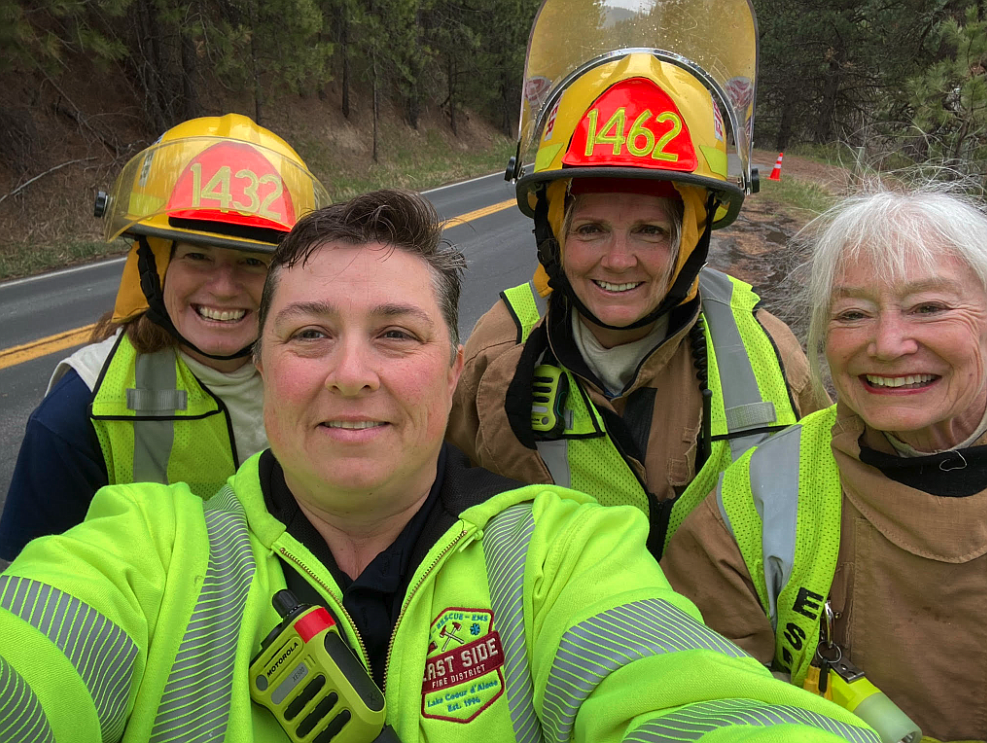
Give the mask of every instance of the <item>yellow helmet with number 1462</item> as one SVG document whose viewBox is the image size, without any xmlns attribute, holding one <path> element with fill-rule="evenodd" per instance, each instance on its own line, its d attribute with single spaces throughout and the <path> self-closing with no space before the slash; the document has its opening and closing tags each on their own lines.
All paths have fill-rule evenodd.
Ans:
<svg viewBox="0 0 987 743">
<path fill-rule="evenodd" d="M 591 177 L 598 188 L 605 178 L 623 182 L 613 190 L 634 190 L 633 180 L 641 180 L 641 192 L 667 194 L 684 202 L 681 243 L 669 298 L 681 303 L 694 296 L 698 272 L 705 259 L 710 229 L 727 225 L 736 218 L 746 194 L 756 190 L 756 177 L 749 164 L 757 61 L 757 26 L 750 0 L 584 0 L 545 0 L 536 18 L 528 45 L 517 154 L 508 167 L 508 178 L 515 180 L 520 211 L 534 218 L 541 265 L 564 287 L 561 262 L 565 238 L 560 232 L 573 181 Z M 732 136 L 739 172 L 731 173 L 727 142 Z"/>
</svg>

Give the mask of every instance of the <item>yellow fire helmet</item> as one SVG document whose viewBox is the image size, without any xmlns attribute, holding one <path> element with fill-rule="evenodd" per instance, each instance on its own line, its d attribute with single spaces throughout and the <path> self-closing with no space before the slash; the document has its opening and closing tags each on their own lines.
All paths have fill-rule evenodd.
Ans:
<svg viewBox="0 0 987 743">
<path fill-rule="evenodd" d="M 136 238 L 126 262 L 114 312 L 114 321 L 126 321 L 152 308 L 156 302 L 148 293 L 160 292 L 175 241 L 265 254 L 273 251 L 301 215 L 331 203 L 327 191 L 295 151 L 282 138 L 243 115 L 231 114 L 193 119 L 169 129 L 157 141 L 130 160 L 118 176 L 110 193 L 98 193 L 95 214 L 105 219 L 104 236 L 108 242 L 124 234 Z M 151 319 L 170 326 L 161 306 Z"/>
<path fill-rule="evenodd" d="M 681 246 L 668 297 L 656 311 L 632 326 L 643 325 L 696 295 L 699 270 L 705 261 L 710 229 L 726 226 L 736 218 L 746 194 L 757 190 L 756 174 L 750 168 L 750 134 L 752 130 L 757 59 L 757 26 L 750 0 L 718 0 L 713 8 L 706 0 L 545 0 L 535 21 L 528 46 L 517 155 L 508 166 L 508 178 L 515 180 L 520 211 L 535 219 L 540 266 L 534 280 L 544 295 L 551 291 L 545 284 L 567 288 L 560 262 L 564 243 L 561 226 L 573 179 L 621 179 L 614 191 L 633 188 L 633 179 L 642 180 L 640 192 L 676 192 L 684 206 Z M 727 154 L 727 137 L 731 135 L 740 171 L 731 174 Z"/>
</svg>

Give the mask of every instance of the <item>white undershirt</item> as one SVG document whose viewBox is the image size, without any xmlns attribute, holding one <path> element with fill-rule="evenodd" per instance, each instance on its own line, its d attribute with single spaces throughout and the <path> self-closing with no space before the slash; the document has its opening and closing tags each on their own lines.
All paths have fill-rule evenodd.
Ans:
<svg viewBox="0 0 987 743">
<path fill-rule="evenodd" d="M 665 339 L 668 326 L 668 314 L 664 315 L 656 321 L 654 328 L 644 338 L 609 348 L 605 348 L 583 321 L 579 317 L 578 312 L 572 311 L 573 336 L 578 350 L 590 369 L 605 386 L 605 391 L 611 398 L 619 395 L 631 382 L 641 362 Z"/>
<path fill-rule="evenodd" d="M 253 363 L 248 363 L 234 372 L 224 373 L 211 368 L 185 354 L 180 352 L 182 359 L 201 382 L 223 401 L 228 411 L 233 429 L 238 459 L 241 463 L 257 452 L 267 448 L 268 444 L 263 421 L 263 389 L 261 377 Z"/>
</svg>

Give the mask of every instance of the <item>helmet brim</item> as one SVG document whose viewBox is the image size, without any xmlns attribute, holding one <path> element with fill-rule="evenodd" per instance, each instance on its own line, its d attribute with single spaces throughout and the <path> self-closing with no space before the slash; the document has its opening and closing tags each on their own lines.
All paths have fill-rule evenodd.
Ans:
<svg viewBox="0 0 987 743">
<path fill-rule="evenodd" d="M 561 170 L 553 170 L 524 176 L 516 182 L 516 198 L 520 211 L 531 219 L 535 217 L 531 196 L 537 201 L 539 194 L 548 183 L 563 178 L 570 179 L 583 177 L 658 180 L 677 182 L 700 187 L 716 193 L 726 207 L 726 214 L 712 224 L 712 229 L 718 229 L 728 226 L 734 222 L 739 214 L 745 197 L 745 190 L 740 186 L 717 179 L 686 173 L 679 173 L 645 170 L 640 168 L 595 166 L 593 167 L 565 167 Z"/>
</svg>

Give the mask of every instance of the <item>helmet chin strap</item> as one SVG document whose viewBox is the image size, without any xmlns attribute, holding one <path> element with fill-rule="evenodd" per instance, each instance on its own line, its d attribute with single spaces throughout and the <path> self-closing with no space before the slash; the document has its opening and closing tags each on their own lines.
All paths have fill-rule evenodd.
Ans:
<svg viewBox="0 0 987 743">
<path fill-rule="evenodd" d="M 196 346 L 182 335 L 175 326 L 167 312 L 164 302 L 162 289 L 156 268 L 155 258 L 146 237 L 140 234 L 137 238 L 138 244 L 138 265 L 141 287 L 149 306 L 146 315 L 150 320 L 164 329 L 182 344 L 206 358 L 222 361 L 231 360 L 248 357 L 252 352 L 253 343 L 230 355 L 219 355 L 207 353 Z"/>
<path fill-rule="evenodd" d="M 655 310 L 631 324 L 619 326 L 610 325 L 597 318 L 577 296 L 562 267 L 559 244 L 551 229 L 548 219 L 548 207 L 545 197 L 539 198 L 535 213 L 535 234 L 538 245 L 538 257 L 549 276 L 549 286 L 567 298 L 583 317 L 598 326 L 610 330 L 631 330 L 649 325 L 680 304 L 688 294 L 707 258 L 711 237 L 713 217 L 719 202 L 713 192 L 707 198 L 705 228 L 696 246 L 663 299 Z"/>
</svg>

